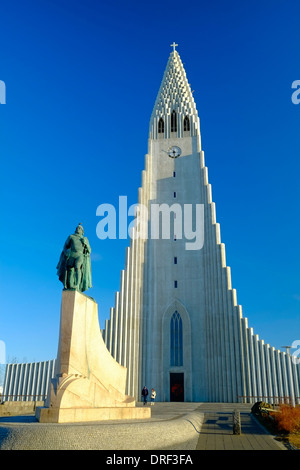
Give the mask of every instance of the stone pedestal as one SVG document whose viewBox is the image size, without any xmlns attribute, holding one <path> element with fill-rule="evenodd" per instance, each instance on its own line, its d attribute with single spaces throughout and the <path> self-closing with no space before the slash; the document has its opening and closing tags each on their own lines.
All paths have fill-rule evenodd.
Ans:
<svg viewBox="0 0 300 470">
<path fill-rule="evenodd" d="M 151 417 L 151 408 L 135 407 L 135 398 L 125 395 L 127 369 L 116 362 L 107 349 L 102 338 L 99 325 L 97 303 L 89 297 L 77 291 L 64 290 L 62 296 L 59 344 L 56 365 L 55 377 L 51 382 L 50 388 L 45 406 L 37 408 L 36 417 L 41 422 L 50 422 L 54 423 L 94 421 L 116 419 L 138 419 Z"/>
</svg>

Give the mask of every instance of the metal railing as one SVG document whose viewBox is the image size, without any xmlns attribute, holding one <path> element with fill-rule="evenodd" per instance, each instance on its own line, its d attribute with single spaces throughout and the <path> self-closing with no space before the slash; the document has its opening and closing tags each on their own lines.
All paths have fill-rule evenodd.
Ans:
<svg viewBox="0 0 300 470">
<path fill-rule="evenodd" d="M 273 404 L 300 404 L 300 397 L 297 397 L 293 398 L 289 396 L 270 396 L 260 395 L 252 396 L 254 395 L 242 396 L 238 395 L 237 398 L 239 403 L 254 403 L 260 401 L 262 401 Z"/>
<path fill-rule="evenodd" d="M 46 394 L 28 395 L 5 394 L 1 395 L 3 396 L 0 395 L 0 402 L 13 401 L 45 401 L 47 397 L 47 395 Z"/>
</svg>

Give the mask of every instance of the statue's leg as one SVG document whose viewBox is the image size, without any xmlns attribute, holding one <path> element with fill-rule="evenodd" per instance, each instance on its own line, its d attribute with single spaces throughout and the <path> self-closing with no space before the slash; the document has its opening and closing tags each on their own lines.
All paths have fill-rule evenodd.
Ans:
<svg viewBox="0 0 300 470">
<path fill-rule="evenodd" d="M 80 289 L 82 274 L 83 259 L 83 255 L 80 255 L 76 258 L 75 263 L 75 276 L 76 288 L 79 289 Z"/>
<path fill-rule="evenodd" d="M 74 279 L 74 270 L 75 262 L 74 258 L 70 258 L 68 259 L 67 268 L 67 284 L 66 288 L 68 289 L 73 288 L 76 286 L 74 285 L 76 281 Z"/>
</svg>

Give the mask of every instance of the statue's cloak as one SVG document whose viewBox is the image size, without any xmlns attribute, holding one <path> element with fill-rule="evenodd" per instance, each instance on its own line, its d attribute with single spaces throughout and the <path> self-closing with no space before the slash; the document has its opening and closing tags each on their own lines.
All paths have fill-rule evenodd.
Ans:
<svg viewBox="0 0 300 470">
<path fill-rule="evenodd" d="M 90 253 L 85 253 L 82 267 L 82 271 L 81 282 L 79 288 L 80 291 L 83 292 L 92 287 L 91 264 Z M 66 289 L 67 287 L 67 263 L 69 256 L 69 250 L 63 250 L 60 257 L 57 267 L 57 274 L 60 280 L 63 284 Z M 74 268 L 71 269 L 74 271 Z"/>
<path fill-rule="evenodd" d="M 66 268 L 67 262 L 68 257 L 64 251 L 62 251 L 57 267 L 56 266 L 58 276 L 60 281 L 62 282 L 64 286 L 66 286 L 67 270 Z"/>
<path fill-rule="evenodd" d="M 81 292 L 83 292 L 92 287 L 91 265 L 91 263 L 90 254 L 86 253 L 88 254 L 84 254 L 84 258 L 82 270 L 83 270 L 82 275 L 82 277 L 80 287 Z"/>
</svg>

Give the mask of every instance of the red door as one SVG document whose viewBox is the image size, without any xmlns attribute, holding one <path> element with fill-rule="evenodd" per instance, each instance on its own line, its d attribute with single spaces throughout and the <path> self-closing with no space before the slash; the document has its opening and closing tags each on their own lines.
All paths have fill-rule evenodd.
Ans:
<svg viewBox="0 0 300 470">
<path fill-rule="evenodd" d="M 170 401 L 173 402 L 183 402 L 184 400 L 184 374 L 182 373 L 170 373 Z"/>
</svg>

